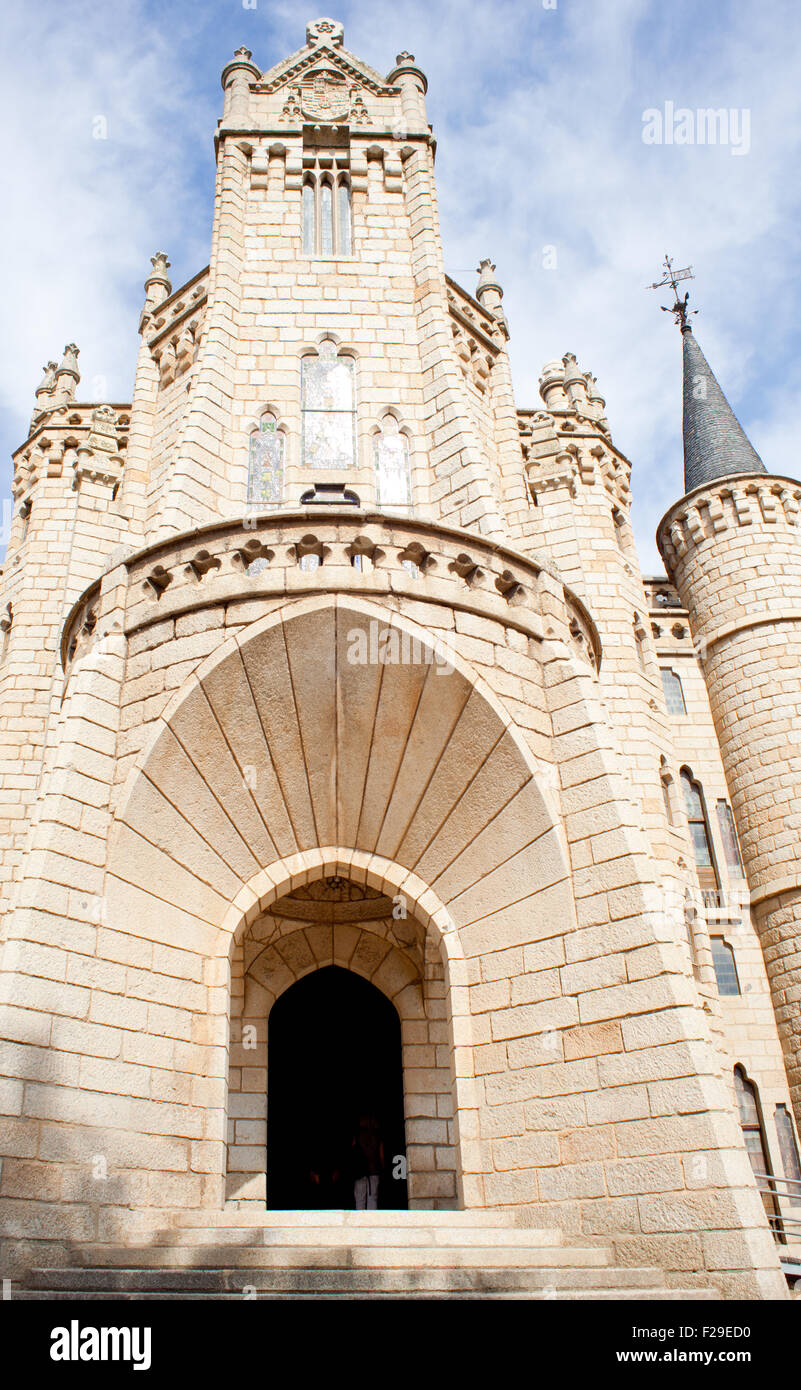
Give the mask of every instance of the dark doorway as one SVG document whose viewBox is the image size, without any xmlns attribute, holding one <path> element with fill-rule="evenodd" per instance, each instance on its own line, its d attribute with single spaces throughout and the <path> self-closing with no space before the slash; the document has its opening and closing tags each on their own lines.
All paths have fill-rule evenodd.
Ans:
<svg viewBox="0 0 801 1390">
<path fill-rule="evenodd" d="M 379 1184 L 378 1208 L 407 1208 L 400 1020 L 394 1006 L 375 986 L 345 969 L 330 965 L 298 981 L 277 1000 L 270 1013 L 268 1036 L 268 1143 L 267 1206 L 272 1209 L 354 1208 L 353 1138 L 362 1115 L 374 1114 L 383 1140 L 385 1161 Z"/>
</svg>

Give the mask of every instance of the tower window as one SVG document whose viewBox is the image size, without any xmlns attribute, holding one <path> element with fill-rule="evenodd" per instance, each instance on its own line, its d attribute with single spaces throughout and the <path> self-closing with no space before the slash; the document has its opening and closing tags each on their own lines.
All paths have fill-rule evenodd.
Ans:
<svg viewBox="0 0 801 1390">
<path fill-rule="evenodd" d="M 356 439 L 355 364 L 352 358 L 338 355 L 335 342 L 324 338 L 316 354 L 303 356 L 301 369 L 302 421 L 302 464 L 304 468 L 351 469 L 355 466 Z"/>
<path fill-rule="evenodd" d="M 743 872 L 743 865 L 739 847 L 733 815 L 730 807 L 725 800 L 718 800 L 716 808 L 720 832 L 728 868 L 741 876 Z"/>
<path fill-rule="evenodd" d="M 305 254 L 329 257 L 352 255 L 351 191 L 347 176 L 343 174 L 333 175 L 325 173 L 307 175 L 302 188 L 302 246 Z"/>
<path fill-rule="evenodd" d="M 681 780 L 689 829 L 694 851 L 697 874 L 701 888 L 716 890 L 719 886 L 711 840 L 702 791 L 699 783 L 694 780 L 686 767 L 681 773 Z"/>
<path fill-rule="evenodd" d="M 720 996 L 739 996 L 741 992 L 733 949 L 722 937 L 711 936 L 711 942 L 712 956 L 718 992 Z"/>
<path fill-rule="evenodd" d="M 671 668 L 661 668 L 661 675 L 662 683 L 668 714 L 676 716 L 683 716 L 687 714 L 681 678 Z"/>
<path fill-rule="evenodd" d="M 410 510 L 412 501 L 410 457 L 408 437 L 400 430 L 397 420 L 390 414 L 383 419 L 380 431 L 374 437 L 374 458 L 376 493 L 376 501 L 379 506 Z"/>
<path fill-rule="evenodd" d="M 251 434 L 249 442 L 249 462 L 247 504 L 249 508 L 275 505 L 280 504 L 283 498 L 285 438 L 283 431 L 278 428 L 275 416 L 266 412 L 262 417 L 258 429 Z"/>
<path fill-rule="evenodd" d="M 772 1177 L 756 1087 L 748 1080 L 742 1067 L 738 1065 L 734 1069 L 735 1090 L 744 1142 L 772 1230 L 776 1231 L 779 1226 L 779 1215 L 775 1197 L 765 1179 Z"/>
</svg>

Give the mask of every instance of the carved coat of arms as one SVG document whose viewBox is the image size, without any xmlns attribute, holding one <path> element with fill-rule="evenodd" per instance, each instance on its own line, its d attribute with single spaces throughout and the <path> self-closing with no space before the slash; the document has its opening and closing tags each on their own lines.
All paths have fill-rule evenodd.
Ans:
<svg viewBox="0 0 801 1390">
<path fill-rule="evenodd" d="M 322 71 L 318 70 L 307 77 L 302 84 L 301 93 L 302 110 L 305 115 L 318 121 L 329 122 L 346 118 L 349 112 L 349 87 L 345 77 L 331 70 Z"/>
</svg>

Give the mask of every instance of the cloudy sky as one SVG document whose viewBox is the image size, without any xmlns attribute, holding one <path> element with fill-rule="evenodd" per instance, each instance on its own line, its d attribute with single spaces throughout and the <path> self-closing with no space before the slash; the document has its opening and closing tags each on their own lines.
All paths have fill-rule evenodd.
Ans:
<svg viewBox="0 0 801 1390">
<path fill-rule="evenodd" d="M 385 73 L 403 48 L 411 50 L 429 77 L 428 111 L 439 141 L 437 163 L 446 268 L 472 292 L 479 258 L 492 256 L 505 291 L 518 405 L 535 405 L 540 366 L 569 350 L 598 377 L 616 441 L 634 462 L 635 526 L 645 573 L 660 569 L 652 535 L 661 514 L 681 492 L 680 341 L 655 292 L 647 292 L 668 249 L 678 265 L 695 267 L 696 334 L 756 447 L 772 471 L 799 473 L 794 434 L 801 372 L 798 296 L 801 106 L 801 9 L 794 0 L 669 0 L 349 0 L 332 11 L 345 24 L 345 46 Z M 6 13 L 1 70 L 5 102 L 4 215 L 0 223 L 6 324 L 0 390 L 3 498 L 9 496 L 10 452 L 24 437 L 43 363 L 72 339 L 81 347 L 81 399 L 130 400 L 144 275 L 156 248 L 169 251 L 176 287 L 207 263 L 212 210 L 214 125 L 221 112 L 220 70 L 238 45 L 246 44 L 263 70 L 302 45 L 311 6 L 292 0 L 90 0 L 44 0 Z M 645 143 L 644 111 L 724 109 L 735 113 L 738 144 Z"/>
</svg>

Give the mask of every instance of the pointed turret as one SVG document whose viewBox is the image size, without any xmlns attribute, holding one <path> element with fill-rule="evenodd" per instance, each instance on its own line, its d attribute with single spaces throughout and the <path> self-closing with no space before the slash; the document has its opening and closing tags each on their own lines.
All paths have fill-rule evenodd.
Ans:
<svg viewBox="0 0 801 1390">
<path fill-rule="evenodd" d="M 737 474 L 766 473 L 765 466 L 748 439 L 693 334 L 689 323 L 682 326 L 683 348 L 683 430 L 685 489 L 687 493 L 708 483 Z"/>
<path fill-rule="evenodd" d="M 677 299 L 671 309 L 683 335 L 685 496 L 672 506 L 658 527 L 657 540 L 667 573 L 687 610 L 717 732 L 748 881 L 751 909 L 762 946 L 797 1120 L 801 1122 L 801 889 L 796 820 L 801 797 L 801 751 L 796 740 L 801 691 L 801 489 L 795 480 L 768 472 L 747 438 L 692 333 L 687 318 L 688 296 L 678 297 L 677 282 L 691 278 L 691 268 L 677 272 L 666 257 L 666 275 L 658 285 L 671 284 Z"/>
</svg>

